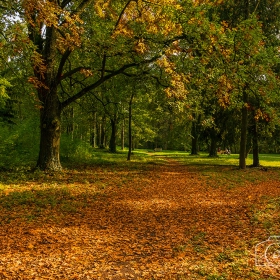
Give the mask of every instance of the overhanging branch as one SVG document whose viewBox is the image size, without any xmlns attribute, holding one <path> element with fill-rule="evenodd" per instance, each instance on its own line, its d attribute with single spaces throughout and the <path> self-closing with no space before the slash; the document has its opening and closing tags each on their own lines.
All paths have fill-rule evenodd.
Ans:
<svg viewBox="0 0 280 280">
<path fill-rule="evenodd" d="M 76 94 L 69 98 L 63 102 L 61 104 L 62 109 L 64 108 L 73 102 L 82 97 L 87 93 L 92 90 L 96 88 L 106 81 L 116 76 L 125 72 L 125 70 L 134 67 L 138 67 L 144 64 L 148 64 L 154 61 L 160 57 L 157 56 L 153 58 L 152 59 L 143 61 L 139 63 L 133 63 L 125 65 L 118 69 L 119 70 L 114 71 L 111 73 L 102 77 L 98 80 L 92 84 L 84 88 Z"/>
<path fill-rule="evenodd" d="M 73 69 L 62 75 L 62 72 L 59 77 L 58 75 L 58 79 L 60 77 L 59 81 L 61 81 L 72 76 L 74 74 L 84 69 L 86 70 L 90 70 L 92 68 L 88 67 L 77 67 Z"/>
</svg>

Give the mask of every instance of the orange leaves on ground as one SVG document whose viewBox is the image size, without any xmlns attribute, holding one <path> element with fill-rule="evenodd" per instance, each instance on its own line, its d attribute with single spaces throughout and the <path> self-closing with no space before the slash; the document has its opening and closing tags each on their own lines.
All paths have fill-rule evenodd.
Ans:
<svg viewBox="0 0 280 280">
<path fill-rule="evenodd" d="M 1 196 L 0 261 L 0 274 L 3 279 L 16 279 L 18 274 L 24 279 L 179 279 L 206 279 L 206 276 L 227 274 L 228 279 L 258 279 L 261 272 L 257 272 L 253 265 L 255 244 L 266 239 L 267 231 L 267 209 L 274 210 L 269 221 L 277 226 L 277 208 L 272 208 L 273 202 L 280 194 L 280 182 L 272 179 L 274 175 L 268 170 L 265 182 L 240 184 L 232 188 L 227 188 L 228 178 L 223 181 L 218 172 L 231 173 L 230 167 L 217 167 L 217 173 L 206 169 L 181 165 L 172 161 L 165 165 L 150 165 L 149 169 L 133 169 L 117 167 L 90 168 L 74 171 L 70 170 L 52 177 L 43 176 L 35 181 L 21 182 L 21 187 L 13 186 L 24 195 L 15 194 L 14 189 Z M 13 198 L 14 204 L 8 207 Z M 32 219 L 27 213 L 35 215 Z M 36 216 L 34 210 L 41 213 Z"/>
</svg>

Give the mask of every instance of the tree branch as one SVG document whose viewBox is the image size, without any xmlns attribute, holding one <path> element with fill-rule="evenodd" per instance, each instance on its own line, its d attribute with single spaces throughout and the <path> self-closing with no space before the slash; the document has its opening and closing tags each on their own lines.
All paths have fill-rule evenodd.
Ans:
<svg viewBox="0 0 280 280">
<path fill-rule="evenodd" d="M 60 80 L 58 81 L 61 81 L 67 78 L 72 76 L 74 74 L 82 70 L 83 69 L 92 69 L 89 67 L 83 67 L 79 66 L 81 67 L 77 67 L 69 71 L 61 76 L 56 77 Z"/>
<path fill-rule="evenodd" d="M 79 92 L 61 103 L 61 107 L 62 109 L 64 108 L 73 102 L 82 97 L 88 92 L 96 88 L 106 81 L 120 74 L 124 73 L 125 70 L 134 67 L 138 67 L 141 65 L 151 63 L 160 57 L 156 56 L 149 60 L 146 60 L 139 63 L 134 63 L 128 64 L 123 66 L 117 70 L 103 77 L 102 77 L 94 83 L 84 88 Z"/>
<path fill-rule="evenodd" d="M 71 53 L 70 49 L 68 48 L 64 53 L 60 61 L 59 67 L 57 72 L 56 81 L 59 82 L 61 80 L 62 76 L 63 69 L 66 62 Z"/>
<path fill-rule="evenodd" d="M 126 4 L 121 12 L 115 25 L 115 28 L 114 29 L 115 31 L 118 26 L 121 20 L 123 15 L 124 15 L 125 11 L 130 3 L 133 1 L 136 2 L 135 0 L 129 0 Z"/>
</svg>

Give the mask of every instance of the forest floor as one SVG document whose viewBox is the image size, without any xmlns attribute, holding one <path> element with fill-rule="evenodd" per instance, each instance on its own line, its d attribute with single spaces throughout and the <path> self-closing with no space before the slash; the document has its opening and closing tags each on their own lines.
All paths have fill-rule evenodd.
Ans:
<svg viewBox="0 0 280 280">
<path fill-rule="evenodd" d="M 51 174 L 1 173 L 0 212 L 0 279 L 160 279 L 202 279 L 213 280 L 236 279 L 280 279 L 279 274 L 280 260 L 277 245 L 274 240 L 258 245 L 272 235 L 280 235 L 280 184 L 279 171 L 272 168 L 243 171 L 231 166 L 189 166 L 170 159 L 162 164 L 152 163 L 141 166 L 86 166 L 65 171 L 59 174 Z"/>
</svg>

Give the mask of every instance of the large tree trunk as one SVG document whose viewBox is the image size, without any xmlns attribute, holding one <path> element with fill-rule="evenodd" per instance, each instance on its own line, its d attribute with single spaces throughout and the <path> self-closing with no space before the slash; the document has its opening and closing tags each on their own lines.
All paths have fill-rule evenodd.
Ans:
<svg viewBox="0 0 280 280">
<path fill-rule="evenodd" d="M 217 157 L 217 140 L 216 136 L 212 135 L 211 140 L 209 152 L 209 157 Z"/>
<path fill-rule="evenodd" d="M 36 85 L 38 93 L 38 97 L 41 103 L 40 114 L 40 149 L 37 164 L 38 168 L 45 171 L 58 171 L 62 169 L 60 161 L 60 148 L 61 126 L 61 116 L 62 106 L 58 97 L 57 88 L 59 81 L 56 71 L 54 70 L 57 62 L 56 59 L 56 30 L 54 26 L 47 26 L 44 33 L 36 33 L 41 29 L 36 29 L 35 26 L 28 25 L 29 31 L 29 37 L 37 47 L 38 54 L 42 57 L 42 61 L 39 62 L 35 60 L 33 62 L 33 68 L 35 76 L 37 79 L 34 84 Z M 34 19 L 36 16 L 34 13 Z"/>
<path fill-rule="evenodd" d="M 37 167 L 42 170 L 57 171 L 62 169 L 59 156 L 60 148 L 61 126 L 61 110 L 60 103 L 57 96 L 56 92 L 48 92 L 40 110 L 40 146 L 39 157 L 37 163 Z"/>
<path fill-rule="evenodd" d="M 240 148 L 239 161 L 239 168 L 242 169 L 246 169 L 246 158 L 247 154 L 246 149 L 247 138 L 248 120 L 248 108 L 247 110 L 248 95 L 245 89 L 243 92 L 243 100 L 244 104 L 242 110 L 241 130 Z"/>
</svg>

